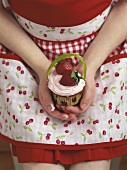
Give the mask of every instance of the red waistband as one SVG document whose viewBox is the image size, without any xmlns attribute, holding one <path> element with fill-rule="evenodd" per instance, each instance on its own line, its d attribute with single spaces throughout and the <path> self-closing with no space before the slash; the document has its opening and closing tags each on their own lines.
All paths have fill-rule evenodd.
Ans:
<svg viewBox="0 0 127 170">
<path fill-rule="evenodd" d="M 0 58 L 6 59 L 10 59 L 19 61 L 25 64 L 25 62 L 19 57 L 15 55 L 11 54 L 0 54 Z M 103 64 L 105 64 L 119 59 L 126 58 L 127 58 L 127 54 L 119 54 L 117 55 L 112 56 L 114 57 L 109 57 L 105 60 Z"/>
</svg>

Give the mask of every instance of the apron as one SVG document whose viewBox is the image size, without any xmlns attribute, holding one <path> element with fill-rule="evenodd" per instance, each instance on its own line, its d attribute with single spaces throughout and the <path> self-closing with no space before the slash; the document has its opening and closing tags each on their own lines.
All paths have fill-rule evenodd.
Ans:
<svg viewBox="0 0 127 170">
<path fill-rule="evenodd" d="M 91 105 L 85 113 L 79 115 L 76 122 L 61 120 L 54 118 L 47 114 L 39 102 L 38 95 L 38 77 L 34 71 L 15 54 L 1 44 L 0 47 L 0 136 L 2 137 L 13 145 L 13 155 L 18 156 L 19 162 L 44 162 L 55 163 L 60 162 L 66 164 L 70 164 L 83 161 L 94 160 L 101 160 L 108 159 L 125 154 L 127 154 L 126 148 L 127 142 L 127 107 L 126 109 L 127 100 L 127 40 L 126 40 L 110 54 L 97 72 L 95 77 L 96 83 L 96 92 L 93 103 Z M 50 61 L 54 61 L 59 55 L 66 53 L 77 53 L 82 56 L 83 56 L 85 52 L 98 33 L 101 27 L 105 21 L 111 9 L 111 4 L 104 11 L 86 23 L 75 26 L 63 27 L 51 27 L 38 24 L 27 19 L 12 11 L 15 18 L 32 39 L 39 47 L 45 55 Z M 71 60 L 74 65 L 78 64 L 78 59 L 72 56 Z M 44 156 L 48 153 L 48 159 Z"/>
</svg>

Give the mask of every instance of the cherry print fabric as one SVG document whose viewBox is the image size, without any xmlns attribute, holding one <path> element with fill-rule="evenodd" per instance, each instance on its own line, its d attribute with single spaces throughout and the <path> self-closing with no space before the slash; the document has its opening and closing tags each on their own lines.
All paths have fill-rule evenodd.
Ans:
<svg viewBox="0 0 127 170">
<path fill-rule="evenodd" d="M 89 109 L 84 114 L 80 114 L 77 122 L 65 121 L 58 120 L 49 116 L 43 109 L 38 100 L 38 88 L 36 78 L 32 73 L 30 68 L 25 67 L 21 62 L 14 60 L 10 60 L 2 59 L 0 64 L 1 72 L 1 77 L 4 79 L 1 83 L 1 92 L 0 99 L 1 97 L 1 120 L 0 118 L 1 127 L 0 129 L 2 134 L 6 133 L 8 137 L 17 140 L 39 143 L 60 144 L 89 144 L 93 143 L 106 142 L 120 140 L 127 137 L 125 131 L 123 124 L 127 125 L 126 124 L 126 115 L 127 117 L 126 103 L 127 101 L 125 97 L 127 92 L 127 80 L 122 78 L 126 75 L 127 66 L 126 58 L 113 61 L 102 66 L 100 70 L 96 76 L 96 93 L 94 101 L 91 105 Z M 113 70 L 109 69 L 113 66 Z M 74 126 L 76 128 L 74 131 Z M 104 121 L 101 120 L 108 120 Z"/>
<path fill-rule="evenodd" d="M 107 8 L 101 13 L 92 19 L 85 23 L 79 25 L 66 27 L 67 26 L 59 27 L 49 27 L 41 25 L 31 21 L 31 20 L 26 19 L 17 14 L 18 13 L 13 12 L 15 17 L 19 23 L 29 34 L 34 36 L 40 39 L 50 41 L 57 41 L 55 42 L 62 41 L 67 41 L 77 39 L 83 37 L 84 37 L 91 34 L 92 33 L 97 31 L 102 25 L 110 11 L 111 7 L 111 5 Z"/>
<path fill-rule="evenodd" d="M 13 149 L 14 155 L 18 156 L 20 162 L 41 161 L 43 162 L 43 155 L 49 153 L 50 155 L 49 163 L 57 163 L 57 161 L 64 163 L 75 163 L 78 161 L 108 159 L 125 154 L 125 149 L 123 149 L 127 144 L 127 131 L 126 127 L 127 123 L 127 110 L 126 105 L 127 101 L 126 97 L 127 95 L 127 40 L 126 40 L 110 54 L 98 71 L 95 78 L 96 82 L 96 92 L 94 100 L 88 110 L 84 113 L 79 115 L 78 120 L 75 122 L 58 120 L 48 115 L 38 101 L 38 78 L 35 72 L 29 67 L 16 55 L 1 44 L 0 47 L 0 129 L 1 137 L 13 144 Z M 104 22 L 111 8 L 110 5 L 104 12 L 97 16 L 91 21 L 85 24 L 80 25 L 76 27 L 69 27 L 49 28 L 32 22 L 20 16 L 14 12 L 14 14 L 17 20 L 28 33 L 33 40 L 41 49 L 49 60 L 52 61 L 60 55 L 64 53 L 78 53 L 82 56 L 98 33 L 101 26 Z M 68 157 L 68 161 L 65 159 L 64 154 L 69 156 L 69 152 L 63 153 L 67 150 L 75 150 L 74 156 Z M 74 65 L 79 62 L 73 56 L 72 61 Z M 41 27 L 43 34 L 36 34 L 36 30 L 40 30 Z M 50 35 L 56 30 L 56 39 Z M 78 159 L 73 159 L 76 155 L 82 155 Z M 73 40 L 71 34 L 72 30 L 75 35 Z M 55 149 L 56 157 L 52 155 L 54 153 L 51 151 Z M 89 28 L 89 23 L 91 27 L 90 33 L 88 32 Z M 61 30 L 63 36 L 60 40 Z M 65 32 L 66 42 L 63 38 Z M 35 152 L 36 154 L 41 156 L 34 157 Z M 82 31 L 84 26 L 86 31 Z M 78 33 L 76 31 L 78 27 Z M 100 154 L 96 153 L 99 151 Z"/>
</svg>

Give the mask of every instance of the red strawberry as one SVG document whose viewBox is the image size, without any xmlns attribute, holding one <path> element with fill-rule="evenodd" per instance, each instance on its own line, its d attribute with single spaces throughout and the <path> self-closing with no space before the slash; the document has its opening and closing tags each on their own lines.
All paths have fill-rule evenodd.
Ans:
<svg viewBox="0 0 127 170">
<path fill-rule="evenodd" d="M 63 75 L 63 74 L 66 70 L 70 70 L 73 71 L 73 67 L 71 63 L 66 59 L 61 61 L 56 65 L 56 70 L 57 74 Z"/>
<path fill-rule="evenodd" d="M 60 81 L 60 84 L 66 86 L 75 86 L 77 83 L 75 78 L 71 76 L 73 75 L 71 74 L 75 71 L 67 70 L 66 70 L 63 75 Z"/>
</svg>

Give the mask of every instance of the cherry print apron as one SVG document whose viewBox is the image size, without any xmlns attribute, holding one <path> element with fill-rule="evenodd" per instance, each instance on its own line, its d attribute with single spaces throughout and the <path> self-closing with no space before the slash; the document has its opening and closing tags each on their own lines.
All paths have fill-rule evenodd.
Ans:
<svg viewBox="0 0 127 170">
<path fill-rule="evenodd" d="M 40 104 L 38 98 L 38 78 L 35 72 L 28 66 L 17 56 L 1 44 L 0 47 L 0 136 L 11 143 L 13 146 L 13 154 L 18 157 L 19 162 L 44 162 L 55 163 L 60 162 L 66 164 L 70 164 L 83 161 L 92 160 L 99 160 L 110 159 L 117 156 L 120 156 L 127 153 L 126 149 L 127 145 L 127 97 L 127 40 L 126 40 L 111 53 L 96 74 L 96 92 L 94 100 L 88 110 L 84 113 L 79 115 L 76 122 L 58 120 L 48 115 Z M 83 55 L 99 31 L 102 25 L 105 21 L 110 11 L 111 5 L 100 14 L 91 20 L 83 24 L 70 27 L 49 27 L 37 24 L 21 16 L 13 11 L 13 14 L 18 22 L 40 48 L 47 58 L 51 61 L 55 60 L 58 56 L 64 53 L 77 53 L 83 56 Z M 78 63 L 78 60 L 73 56 L 71 59 L 74 65 Z M 44 156 L 48 153 L 48 159 Z"/>
</svg>

